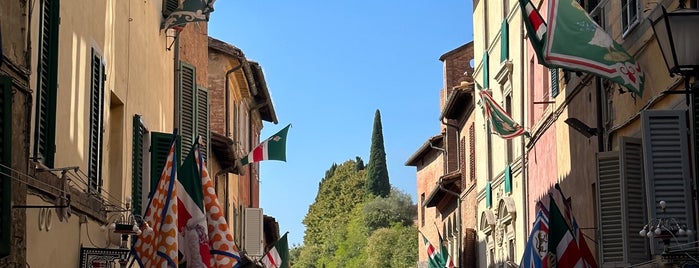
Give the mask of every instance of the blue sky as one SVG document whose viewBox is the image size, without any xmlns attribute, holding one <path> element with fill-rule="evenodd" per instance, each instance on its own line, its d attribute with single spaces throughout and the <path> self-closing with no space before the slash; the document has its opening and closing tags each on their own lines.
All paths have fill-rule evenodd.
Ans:
<svg viewBox="0 0 699 268">
<path fill-rule="evenodd" d="M 265 123 L 261 138 L 265 139 L 288 124 L 293 124 L 287 136 L 287 161 L 261 161 L 260 190 L 260 204 L 265 214 L 275 217 L 280 225 L 280 232 L 289 231 L 289 244 L 294 245 L 303 243 L 304 228 L 302 221 L 316 196 L 320 179 L 333 163 L 339 164 L 359 156 L 368 164 L 374 114 L 377 108 L 381 111 L 384 141 L 391 185 L 409 193 L 416 202 L 416 171 L 414 167 L 406 167 L 404 163 L 426 139 L 439 133 L 439 96 L 443 83 L 443 69 L 439 56 L 472 40 L 472 0 L 338 1 L 233 1 L 217 0 L 209 25 L 209 35 L 242 49 L 248 59 L 259 62 L 263 69 L 280 124 Z"/>
</svg>

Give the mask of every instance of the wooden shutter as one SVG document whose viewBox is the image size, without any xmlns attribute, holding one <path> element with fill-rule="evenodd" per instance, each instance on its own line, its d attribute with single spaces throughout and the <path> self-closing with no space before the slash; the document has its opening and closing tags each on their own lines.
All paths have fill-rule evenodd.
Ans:
<svg viewBox="0 0 699 268">
<path fill-rule="evenodd" d="M 492 206 L 492 189 L 491 182 L 487 182 L 485 190 L 486 208 L 491 208 Z"/>
<path fill-rule="evenodd" d="M 132 152 L 132 199 L 133 211 L 135 215 L 142 215 L 142 206 L 143 196 L 142 192 L 143 188 L 143 155 L 144 137 L 146 130 L 141 121 L 141 116 L 137 114 L 133 116 L 133 129 Z"/>
<path fill-rule="evenodd" d="M 40 162 L 49 167 L 53 167 L 55 148 L 55 121 L 58 55 L 59 15 L 59 0 L 41 0 L 39 31 L 39 43 L 37 69 L 37 84 L 35 122 L 34 154 Z"/>
<path fill-rule="evenodd" d="M 100 191 L 102 184 L 102 169 L 101 165 L 102 155 L 103 133 L 102 128 L 103 123 L 104 95 L 104 66 L 100 55 L 96 53 L 93 48 L 92 54 L 91 67 L 91 82 L 90 105 L 89 145 L 88 160 L 88 167 L 89 189 L 95 191 Z"/>
<path fill-rule="evenodd" d="M 599 201 L 599 210 L 600 232 L 600 256 L 599 258 L 602 265 L 610 263 L 623 263 L 623 249 L 624 251 L 622 228 L 622 198 L 620 194 L 621 190 L 620 173 L 620 159 L 618 150 L 608 152 L 599 152 L 597 155 L 597 165 Z"/>
<path fill-rule="evenodd" d="M 470 145 L 469 152 L 469 167 L 470 181 L 471 181 L 475 180 L 476 174 L 476 167 L 475 163 L 476 163 L 475 159 L 476 155 L 475 150 L 476 145 L 475 140 L 476 139 L 475 134 L 475 128 L 474 123 L 472 123 L 469 128 L 469 141 Z"/>
<path fill-rule="evenodd" d="M 511 168 L 509 164 L 508 164 L 505 169 L 504 172 L 504 189 L 505 193 L 511 193 L 512 191 L 512 179 Z"/>
<path fill-rule="evenodd" d="M 173 135 L 168 133 L 151 132 L 151 146 L 150 148 L 151 160 L 150 189 L 149 194 L 153 192 L 157 185 L 157 183 L 164 169 Z"/>
<path fill-rule="evenodd" d="M 243 250 L 245 250 L 249 255 L 254 256 L 260 256 L 264 253 L 263 242 L 262 244 L 263 236 L 263 213 L 262 208 L 244 208 L 244 228 L 245 232 L 244 237 L 245 237 Z"/>
<path fill-rule="evenodd" d="M 163 18 L 166 18 L 174 11 L 179 7 L 179 0 L 163 0 L 162 13 Z"/>
<path fill-rule="evenodd" d="M 556 97 L 558 96 L 560 90 L 559 89 L 559 70 L 555 68 L 551 69 L 550 68 L 551 84 L 551 97 L 555 98 Z"/>
<path fill-rule="evenodd" d="M 11 174 L 12 148 L 12 84 L 11 78 L 6 76 L 0 76 L 0 114 L 0 150 L 0 195 L 0 257 L 8 256 L 10 252 L 11 218 L 11 202 L 12 191 L 11 186 L 12 178 L 8 175 Z"/>
<path fill-rule="evenodd" d="M 502 23 L 501 28 L 501 58 L 501 62 L 506 61 L 509 57 L 509 36 L 508 23 L 506 18 Z"/>
<path fill-rule="evenodd" d="M 179 129 L 181 138 L 182 146 L 185 150 L 189 150 L 193 144 L 196 132 L 196 119 L 195 115 L 196 107 L 196 71 L 195 67 L 185 63 L 181 63 L 179 95 Z M 180 161 L 183 161 L 187 154 L 183 152 L 180 156 Z"/>
<path fill-rule="evenodd" d="M 624 236 L 624 244 L 626 247 L 624 254 L 626 263 L 633 264 L 642 262 L 648 260 L 647 244 L 647 239 L 637 234 L 647 222 L 644 206 L 644 188 L 643 161 L 642 157 L 643 153 L 641 140 L 637 138 L 623 137 L 620 140 L 621 152 L 620 150 L 621 163 L 620 167 L 621 173 L 621 183 L 623 188 L 621 194 L 624 201 L 622 208 L 622 222 L 624 226 L 623 232 Z"/>
<path fill-rule="evenodd" d="M 197 93 L 197 113 L 196 117 L 197 127 L 196 133 L 202 140 L 201 148 L 202 156 L 206 162 L 208 158 L 208 146 L 210 137 L 209 134 L 209 97 L 208 90 L 202 88 L 198 88 Z"/>
<path fill-rule="evenodd" d="M 489 56 L 487 51 L 485 51 L 483 57 L 482 71 L 483 75 L 483 85 L 484 89 L 489 89 Z"/>
<path fill-rule="evenodd" d="M 644 162 L 645 166 L 645 176 L 647 180 L 647 206 L 649 218 L 674 218 L 681 224 L 686 224 L 690 230 L 694 230 L 691 206 L 692 202 L 690 190 L 689 151 L 686 116 L 685 111 L 675 110 L 644 110 L 642 114 Z M 654 241 L 651 247 L 652 254 L 661 254 L 663 250 L 662 241 Z M 665 213 L 660 213 L 657 203 L 662 200 L 666 202 L 667 206 Z M 675 242 L 681 244 L 691 241 L 686 236 L 677 238 Z"/>
</svg>

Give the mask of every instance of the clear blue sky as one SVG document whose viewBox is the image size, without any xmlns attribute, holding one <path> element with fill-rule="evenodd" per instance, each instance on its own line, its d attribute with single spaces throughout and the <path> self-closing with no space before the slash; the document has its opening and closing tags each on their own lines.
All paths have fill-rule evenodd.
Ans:
<svg viewBox="0 0 699 268">
<path fill-rule="evenodd" d="M 443 68 L 439 56 L 472 40 L 472 0 L 338 1 L 240 1 L 218 0 L 209 24 L 209 35 L 242 49 L 248 59 L 259 62 L 263 69 L 280 124 L 265 123 L 261 138 L 265 139 L 288 124 L 293 124 L 287 136 L 287 162 L 266 161 L 260 162 L 260 204 L 265 214 L 275 217 L 280 225 L 280 232 L 289 231 L 289 244 L 294 245 L 303 243 L 304 227 L 302 221 L 316 196 L 320 179 L 334 162 L 339 164 L 359 156 L 368 164 L 374 113 L 377 108 L 381 113 L 385 148 L 391 185 L 409 193 L 416 202 L 416 168 L 403 165 L 422 143 L 439 132 L 439 96 L 443 83 Z"/>
</svg>

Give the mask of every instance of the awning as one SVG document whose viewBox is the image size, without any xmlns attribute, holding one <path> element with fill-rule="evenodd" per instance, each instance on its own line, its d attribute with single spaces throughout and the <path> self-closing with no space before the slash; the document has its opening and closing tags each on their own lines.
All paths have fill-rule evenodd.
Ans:
<svg viewBox="0 0 699 268">
<path fill-rule="evenodd" d="M 458 200 L 457 196 L 456 196 L 448 191 L 461 194 L 461 172 L 451 172 L 453 173 L 446 174 L 440 177 L 440 178 L 428 197 L 423 203 L 422 205 L 426 207 L 434 207 L 443 202 L 444 199 L 447 204 L 453 200 Z M 440 181 L 442 186 L 440 188 Z M 445 189 L 449 191 L 443 190 Z"/>
<path fill-rule="evenodd" d="M 236 164 L 237 157 L 233 146 L 234 142 L 232 139 L 220 134 L 213 132 L 211 132 L 210 142 L 212 151 L 222 170 L 228 170 L 233 173 L 239 174 L 239 168 Z"/>
</svg>

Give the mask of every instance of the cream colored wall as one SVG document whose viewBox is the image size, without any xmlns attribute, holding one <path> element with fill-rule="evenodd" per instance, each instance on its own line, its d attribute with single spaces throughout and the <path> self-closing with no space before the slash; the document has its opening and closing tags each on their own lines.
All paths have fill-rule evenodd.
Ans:
<svg viewBox="0 0 699 268">
<path fill-rule="evenodd" d="M 79 166 L 81 171 L 87 173 L 89 129 L 90 67 L 92 47 L 102 55 L 105 66 L 105 74 L 102 177 L 104 182 L 103 195 L 110 195 L 110 203 L 123 202 L 131 193 L 132 122 L 134 114 L 140 114 L 149 131 L 169 132 L 173 130 L 174 69 L 173 64 L 173 52 L 165 49 L 172 40 L 159 30 L 161 19 L 161 6 L 151 1 L 118 0 L 92 1 L 61 1 L 60 11 L 58 89 L 56 116 L 56 143 L 55 167 Z M 36 230 L 37 210 L 28 209 L 27 245 L 28 259 L 32 267 L 77 267 L 80 245 L 92 247 L 85 233 L 85 224 L 78 224 L 79 213 L 74 213 L 69 222 L 59 222 L 54 218 L 54 229 L 49 233 Z M 32 17 L 33 48 L 32 64 L 36 65 L 37 60 L 38 26 L 39 9 L 35 8 Z M 96 246 L 106 246 L 105 234 L 99 232 L 99 224 L 89 219 L 90 235 Z M 30 79 L 32 89 L 36 88 L 36 66 Z M 41 203 L 37 197 L 30 195 L 27 203 Z M 57 248 L 56 243 L 64 245 Z"/>
</svg>

